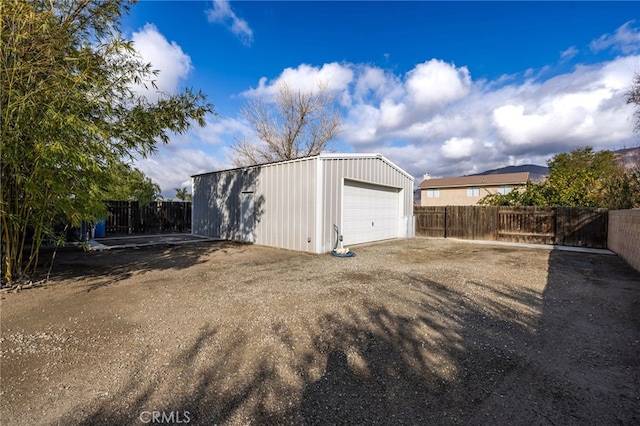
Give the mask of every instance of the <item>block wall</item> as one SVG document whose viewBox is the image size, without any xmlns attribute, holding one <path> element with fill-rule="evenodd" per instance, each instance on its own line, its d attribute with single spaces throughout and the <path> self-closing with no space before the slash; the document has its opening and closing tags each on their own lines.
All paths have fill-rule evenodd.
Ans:
<svg viewBox="0 0 640 426">
<path fill-rule="evenodd" d="M 622 258 L 634 268 L 640 272 L 640 209 L 635 209 L 631 210 L 613 210 L 609 211 L 608 235 L 608 248 L 613 251 Z"/>
</svg>

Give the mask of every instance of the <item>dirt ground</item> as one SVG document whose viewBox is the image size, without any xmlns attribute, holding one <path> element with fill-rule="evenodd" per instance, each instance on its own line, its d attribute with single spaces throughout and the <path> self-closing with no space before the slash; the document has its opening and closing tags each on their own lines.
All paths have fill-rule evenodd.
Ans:
<svg viewBox="0 0 640 426">
<path fill-rule="evenodd" d="M 59 252 L 50 283 L 45 286 L 1 295 L 0 423 L 9 425 L 278 424 L 498 424 L 640 424 L 640 275 L 616 256 L 416 238 L 355 247 L 356 257 L 345 259 L 222 242 L 89 252 Z"/>
</svg>

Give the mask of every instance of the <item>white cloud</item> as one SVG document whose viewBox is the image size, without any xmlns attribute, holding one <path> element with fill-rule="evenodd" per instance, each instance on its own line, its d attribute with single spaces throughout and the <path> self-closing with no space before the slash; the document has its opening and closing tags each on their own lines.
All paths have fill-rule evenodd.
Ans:
<svg viewBox="0 0 640 426">
<path fill-rule="evenodd" d="M 321 67 L 316 67 L 306 64 L 302 64 L 295 68 L 287 68 L 275 79 L 269 82 L 266 77 L 262 77 L 259 81 L 257 88 L 250 89 L 242 93 L 245 97 L 252 98 L 263 98 L 265 101 L 274 100 L 281 84 L 286 84 L 294 91 L 307 92 L 317 90 L 320 85 L 326 86 L 326 90 L 331 93 L 344 93 L 353 78 L 354 73 L 350 67 L 336 63 L 325 64 Z"/>
<path fill-rule="evenodd" d="M 574 72 L 552 78 L 541 84 L 530 87 L 527 96 L 513 97 L 510 102 L 492 109 L 492 124 L 502 146 L 507 150 L 514 149 L 514 154 L 523 150 L 536 151 L 554 146 L 558 152 L 580 145 L 597 145 L 601 148 L 612 148 L 625 143 L 631 136 L 631 128 L 627 120 L 630 115 L 624 96 L 633 75 L 633 71 L 639 63 L 639 57 L 628 57 L 589 67 L 577 67 Z"/>
<path fill-rule="evenodd" d="M 346 142 L 356 146 L 359 144 L 373 144 L 378 142 L 377 135 L 377 127 L 380 115 L 380 111 L 373 106 L 365 104 L 360 104 L 350 109 L 348 114 L 346 123 L 343 134 L 341 135 Z"/>
<path fill-rule="evenodd" d="M 184 53 L 181 47 L 175 41 L 170 42 L 160 33 L 155 25 L 147 23 L 143 28 L 132 34 L 132 39 L 135 49 L 141 56 L 144 61 L 152 64 L 152 68 L 159 71 L 158 75 L 154 77 L 157 86 L 157 90 L 149 86 L 147 89 L 141 87 L 136 89 L 139 93 L 143 93 L 151 100 L 156 100 L 162 92 L 171 94 L 176 92 L 181 81 L 187 78 L 192 69 L 192 65 L 190 56 Z"/>
<path fill-rule="evenodd" d="M 208 21 L 212 23 L 219 23 L 227 25 L 232 32 L 234 34 L 239 37 L 243 43 L 248 46 L 252 44 L 253 40 L 253 31 L 247 22 L 243 19 L 239 18 L 231 8 L 229 4 L 228 0 L 214 0 L 212 8 L 207 10 L 206 13 Z"/>
<path fill-rule="evenodd" d="M 366 151 L 387 153 L 391 159 L 417 177 L 428 171 L 434 176 L 447 176 L 477 172 L 491 168 L 534 161 L 542 165 L 551 155 L 587 145 L 600 149 L 614 149 L 635 144 L 631 121 L 632 109 L 626 102 L 624 95 L 629 88 L 635 71 L 640 68 L 640 56 L 628 56 L 591 66 L 578 66 L 571 72 L 540 81 L 503 78 L 500 85 L 495 82 L 472 82 L 470 71 L 439 61 L 431 61 L 418 65 L 403 76 L 394 75 L 380 69 L 351 66 L 354 72 L 353 82 L 346 88 L 354 102 L 345 116 L 345 132 L 341 135 L 343 142 L 359 153 Z"/>
<path fill-rule="evenodd" d="M 475 143 L 473 139 L 469 138 L 463 138 L 453 137 L 444 142 L 445 143 L 441 146 L 440 151 L 445 158 L 453 160 L 458 160 L 466 158 L 470 158 L 475 152 Z"/>
<path fill-rule="evenodd" d="M 248 122 L 243 119 L 239 119 L 227 117 L 212 120 L 208 120 L 206 126 L 201 128 L 197 127 L 193 128 L 191 132 L 195 140 L 218 147 L 222 147 L 231 138 L 236 138 L 241 139 L 244 137 L 254 137 L 254 133 Z"/>
<path fill-rule="evenodd" d="M 397 104 L 392 101 L 385 99 L 380 106 L 380 126 L 383 127 L 392 128 L 396 127 L 402 123 L 403 119 L 406 116 L 407 110 L 406 104 L 402 103 Z"/>
<path fill-rule="evenodd" d="M 525 113 L 525 107 L 522 105 L 504 105 L 493 110 L 493 121 L 496 128 L 501 137 L 510 145 L 526 145 L 556 136 L 560 127 L 554 125 L 552 117 L 533 113 Z"/>
<path fill-rule="evenodd" d="M 576 56 L 579 52 L 579 50 L 574 46 L 572 46 L 565 50 L 565 51 L 561 52 L 561 61 L 564 62 L 568 61 Z"/>
<path fill-rule="evenodd" d="M 285 69 L 273 78 L 261 77 L 257 86 L 241 93 L 246 98 L 260 97 L 267 101 L 273 98 L 279 84 L 285 82 L 295 90 L 315 89 L 320 82 L 326 84 L 343 108 L 343 131 L 337 144 L 339 150 L 361 152 L 380 152 L 418 178 L 428 171 L 435 177 L 467 174 L 504 166 L 531 163 L 543 165 L 552 155 L 588 145 L 598 149 L 612 149 L 637 145 L 637 137 L 633 132 L 632 107 L 626 103 L 625 96 L 640 65 L 640 55 L 625 55 L 609 61 L 588 65 L 577 65 L 569 72 L 549 77 L 553 66 L 489 80 L 474 81 L 469 68 L 434 59 L 419 64 L 402 74 L 371 65 L 344 63 L 328 63 L 318 66 L 305 64 Z M 208 136 L 200 138 L 219 147 L 233 141 L 233 136 L 251 135 L 251 130 L 242 120 L 228 119 L 217 122 L 208 127 Z M 579 51 L 572 47 L 561 53 L 561 60 L 570 61 Z"/>
<path fill-rule="evenodd" d="M 135 162 L 135 166 L 142 171 L 161 187 L 162 194 L 165 198 L 175 198 L 175 188 L 187 187 L 190 193 L 191 185 L 191 175 L 208 172 L 227 168 L 227 164 L 222 160 L 203 151 L 198 149 L 187 149 L 169 150 L 165 147 L 160 149 L 156 155 L 145 159 L 140 159 Z"/>
<path fill-rule="evenodd" d="M 424 147 L 419 145 L 411 144 L 402 146 L 386 147 L 381 147 L 372 152 L 380 153 L 393 161 L 397 165 L 407 171 L 414 170 L 422 171 L 422 173 L 427 170 L 432 168 L 433 164 L 432 159 L 424 155 Z M 421 177 L 423 174 L 418 173 L 413 175 L 416 177 L 416 184 L 418 184 L 417 178 Z"/>
<path fill-rule="evenodd" d="M 453 101 L 460 99 L 468 94 L 471 83 L 469 72 L 467 67 L 457 68 L 453 65 L 434 59 L 418 65 L 407 74 L 406 88 L 408 93 L 409 98 L 415 105 L 428 107 L 441 106 Z"/>
<path fill-rule="evenodd" d="M 352 65 L 353 70 L 353 74 L 359 74 L 355 82 L 353 90 L 353 97 L 355 101 L 359 103 L 368 102 L 375 102 L 380 99 L 397 100 L 402 99 L 405 93 L 404 86 L 398 77 L 379 68 L 375 68 L 370 66 L 359 67 Z"/>
<path fill-rule="evenodd" d="M 627 54 L 635 53 L 640 51 L 640 32 L 637 28 L 633 28 L 634 21 L 628 21 L 616 30 L 614 34 L 606 34 L 595 40 L 590 43 L 590 47 L 593 51 L 597 52 L 608 49 L 612 49 Z"/>
<path fill-rule="evenodd" d="M 190 175 L 234 167 L 228 157 L 230 151 L 228 144 L 236 138 L 249 137 L 254 137 L 253 131 L 245 120 L 230 118 L 218 118 L 208 117 L 205 127 L 199 127 L 195 122 L 191 129 L 183 134 L 172 134 L 170 143 L 166 145 L 158 145 L 158 152 L 146 159 L 138 158 L 136 164 L 141 170 L 159 184 L 165 197 L 172 197 L 173 188 L 186 186 L 190 188 Z"/>
<path fill-rule="evenodd" d="M 279 85 L 286 82 L 293 90 L 309 91 L 324 83 L 338 101 L 344 114 L 344 130 L 337 144 L 342 151 L 380 152 L 419 179 L 426 170 L 434 177 L 467 174 L 508 165 L 531 163 L 542 165 L 552 155 L 586 145 L 599 149 L 614 149 L 638 144 L 637 135 L 633 133 L 633 108 L 626 103 L 625 96 L 640 65 L 640 34 L 633 22 L 628 22 L 611 34 L 606 34 L 591 43 L 593 52 L 608 49 L 623 53 L 619 58 L 589 65 L 577 65 L 569 72 L 549 77 L 555 68 L 547 66 L 489 80 L 474 80 L 470 69 L 437 59 L 428 60 L 403 73 L 371 65 L 332 62 L 316 66 L 307 64 L 286 68 L 278 75 L 260 78 L 256 86 L 240 93 L 244 98 L 273 99 Z M 227 148 L 236 138 L 253 137 L 251 126 L 238 116 L 208 120 L 205 128 L 195 127 L 183 135 L 174 135 L 169 145 L 160 147 L 159 154 L 138 162 L 138 167 L 160 184 L 166 196 L 174 197 L 174 187 L 189 186 L 190 175 L 229 167 Z M 169 42 L 154 25 L 148 24 L 131 36 L 135 46 L 145 60 L 161 71 L 158 80 L 159 90 L 174 93 L 193 68 L 190 57 L 174 42 Z M 223 23 L 246 42 L 251 42 L 253 33 L 249 25 L 232 11 L 227 1 L 216 1 L 206 15 L 210 22 Z M 574 62 L 578 53 L 589 54 L 572 46 L 560 53 L 559 63 Z"/>
<path fill-rule="evenodd" d="M 344 118 L 344 130 L 337 144 L 338 150 L 382 153 L 418 179 L 427 171 L 434 177 L 469 174 L 503 166 L 532 163 L 542 165 L 554 154 L 589 145 L 597 149 L 613 149 L 638 144 L 631 120 L 632 109 L 623 96 L 629 88 L 635 71 L 640 68 L 640 55 L 617 58 L 608 62 L 587 66 L 576 66 L 571 72 L 540 81 L 505 78 L 502 85 L 492 82 L 473 82 L 470 71 L 441 62 L 434 65 L 444 71 L 432 74 L 435 81 L 443 82 L 443 74 L 458 85 L 456 90 L 438 91 L 440 106 L 423 109 L 416 104 L 416 94 L 434 85 L 424 72 L 424 62 L 402 76 L 383 69 L 355 64 L 326 64 L 319 68 L 306 65 L 287 69 L 270 82 L 264 78 L 258 88 L 242 93 L 246 96 L 270 96 L 279 82 L 286 81 L 296 88 L 310 87 L 323 79 L 339 99 L 349 99 Z M 191 175 L 230 167 L 227 147 L 236 138 L 253 136 L 251 127 L 241 118 L 227 117 L 209 121 L 204 129 L 196 127 L 184 135 L 176 135 L 168 146 L 162 147 L 159 154 L 141 162 L 138 166 L 162 186 L 165 196 L 174 196 L 172 188 L 186 186 Z M 407 88 L 410 80 L 419 87 Z M 215 154 L 206 154 L 214 146 Z M 410 79 L 419 74 L 421 79 Z"/>
</svg>

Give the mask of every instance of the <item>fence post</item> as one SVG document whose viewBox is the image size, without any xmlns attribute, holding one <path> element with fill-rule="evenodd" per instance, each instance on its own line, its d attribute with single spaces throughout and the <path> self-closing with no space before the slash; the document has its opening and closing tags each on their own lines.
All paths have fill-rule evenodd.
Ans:
<svg viewBox="0 0 640 426">
<path fill-rule="evenodd" d="M 444 206 L 443 231 L 443 236 L 446 240 L 447 236 L 447 229 L 448 225 L 447 220 L 447 216 L 448 206 Z"/>
<path fill-rule="evenodd" d="M 131 226 L 132 226 L 131 222 L 132 216 L 132 209 L 131 202 L 130 200 L 127 204 L 127 225 L 128 234 L 131 234 L 132 232 Z"/>
<path fill-rule="evenodd" d="M 560 213 L 559 208 L 557 207 L 553 207 L 551 211 L 552 211 L 553 217 L 552 215 L 553 221 L 553 227 L 552 229 L 553 235 L 551 238 L 551 244 L 558 244 L 556 243 L 558 236 L 558 217 Z"/>
</svg>

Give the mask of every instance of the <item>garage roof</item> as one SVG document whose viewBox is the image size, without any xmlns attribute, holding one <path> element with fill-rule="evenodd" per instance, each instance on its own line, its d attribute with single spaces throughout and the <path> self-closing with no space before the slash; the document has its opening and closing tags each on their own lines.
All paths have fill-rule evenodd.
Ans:
<svg viewBox="0 0 640 426">
<path fill-rule="evenodd" d="M 388 164 L 391 167 L 397 170 L 413 181 L 415 179 L 401 168 L 389 160 L 381 154 L 377 153 L 322 153 L 317 155 L 302 157 L 295 159 L 264 163 L 243 167 L 239 167 L 197 174 L 190 176 L 194 177 L 218 173 L 255 168 L 274 165 L 308 160 L 313 158 L 330 159 L 346 159 L 369 158 L 377 158 Z"/>
</svg>

